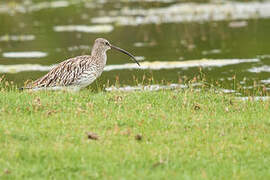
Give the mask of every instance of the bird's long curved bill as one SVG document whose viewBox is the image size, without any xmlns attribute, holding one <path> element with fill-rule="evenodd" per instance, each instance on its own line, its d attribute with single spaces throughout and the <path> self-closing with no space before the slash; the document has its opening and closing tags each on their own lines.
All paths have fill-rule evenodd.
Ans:
<svg viewBox="0 0 270 180">
<path fill-rule="evenodd" d="M 138 64 L 139 67 L 140 65 L 139 63 L 134 56 L 128 52 L 118 47 L 111 45 L 110 46 L 111 48 L 119 51 L 131 57 L 134 62 Z"/>
</svg>

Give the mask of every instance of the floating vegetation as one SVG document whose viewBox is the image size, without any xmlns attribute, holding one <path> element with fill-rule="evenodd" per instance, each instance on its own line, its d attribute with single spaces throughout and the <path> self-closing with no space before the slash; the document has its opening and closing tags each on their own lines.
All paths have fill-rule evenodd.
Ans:
<svg viewBox="0 0 270 180">
<path fill-rule="evenodd" d="M 150 24 L 152 23 L 157 24 L 166 23 L 189 22 L 218 21 L 229 20 L 244 20 L 258 18 L 270 18 L 270 1 L 264 2 L 228 2 L 213 4 L 215 3 L 181 3 L 172 5 L 168 7 L 159 8 L 143 9 L 134 9 L 124 8 L 119 13 L 112 11 L 108 13 L 111 15 L 92 18 L 92 23 L 115 23 L 119 25 L 129 25 Z M 246 22 L 235 22 L 231 24 L 232 27 L 241 26 L 241 27 L 246 26 Z M 119 16 L 114 16 L 116 14 Z"/>
<path fill-rule="evenodd" d="M 48 56 L 46 55 L 48 54 L 44 52 L 34 51 L 32 52 L 5 52 L 3 53 L 3 57 L 10 58 L 40 58 Z"/>
<path fill-rule="evenodd" d="M 56 26 L 54 27 L 54 31 L 59 32 L 76 32 L 93 33 L 108 33 L 112 31 L 114 29 L 112 25 L 95 25 L 91 26 L 83 25 L 68 25 L 64 26 Z"/>
<path fill-rule="evenodd" d="M 181 68 L 200 67 L 212 67 L 210 66 L 220 67 L 228 65 L 232 65 L 242 63 L 258 62 L 260 60 L 256 59 L 235 59 L 217 60 L 213 60 L 203 59 L 201 60 L 179 61 L 162 61 L 144 62 L 140 62 L 141 66 L 139 68 L 136 64 L 132 63 L 123 64 L 117 65 L 109 65 L 105 66 L 104 71 L 122 70 L 127 69 L 148 69 L 152 70 L 169 69 Z M 20 65 L 0 65 L 0 72 L 7 73 L 16 73 L 26 71 L 48 71 L 52 69 L 55 65 L 47 66 L 35 64 L 22 64 L 24 65 L 18 64 Z"/>
<path fill-rule="evenodd" d="M 0 36 L 0 41 L 6 42 L 11 41 L 31 41 L 35 39 L 35 36 L 33 35 L 3 35 L 5 36 Z"/>
</svg>

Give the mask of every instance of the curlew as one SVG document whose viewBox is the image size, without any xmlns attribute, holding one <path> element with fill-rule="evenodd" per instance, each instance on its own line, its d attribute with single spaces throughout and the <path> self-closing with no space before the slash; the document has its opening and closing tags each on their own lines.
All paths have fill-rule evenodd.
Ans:
<svg viewBox="0 0 270 180">
<path fill-rule="evenodd" d="M 108 40 L 101 38 L 96 39 L 90 55 L 85 55 L 79 56 L 65 60 L 55 67 L 49 72 L 44 76 L 38 79 L 26 87 L 21 89 L 43 90 L 41 89 L 50 90 L 66 90 L 77 91 L 89 85 L 97 79 L 102 73 L 106 64 L 107 58 L 106 51 L 110 49 L 117 50 L 131 57 L 133 61 L 140 65 L 133 55 L 126 51 L 120 48 L 110 44 Z"/>
</svg>

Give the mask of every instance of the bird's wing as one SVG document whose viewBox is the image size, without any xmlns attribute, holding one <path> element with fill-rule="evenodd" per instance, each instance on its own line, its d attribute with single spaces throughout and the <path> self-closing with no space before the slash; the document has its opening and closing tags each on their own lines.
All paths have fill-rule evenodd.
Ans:
<svg viewBox="0 0 270 180">
<path fill-rule="evenodd" d="M 77 56 L 79 57 L 72 58 L 65 61 L 61 63 L 50 71 L 46 75 L 35 81 L 33 83 L 30 87 L 31 88 L 36 88 L 62 86 L 68 86 L 76 84 L 80 79 L 82 75 L 83 75 L 86 68 L 92 65 L 90 61 L 89 60 L 90 56 Z"/>
</svg>

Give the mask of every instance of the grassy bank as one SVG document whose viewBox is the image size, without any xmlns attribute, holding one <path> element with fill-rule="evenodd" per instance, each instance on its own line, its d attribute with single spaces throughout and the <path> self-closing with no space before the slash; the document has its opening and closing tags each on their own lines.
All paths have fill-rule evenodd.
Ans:
<svg viewBox="0 0 270 180">
<path fill-rule="evenodd" d="M 233 95 L 217 94 L 211 91 L 196 92 L 190 88 L 186 90 L 174 91 L 118 93 L 92 93 L 88 90 L 84 90 L 78 93 L 52 92 L 41 92 L 35 93 L 11 91 L 1 91 L 0 103 L 0 179 L 122 179 L 261 179 L 270 179 L 270 101 L 260 102 L 249 101 L 245 102 L 237 101 Z"/>
</svg>

